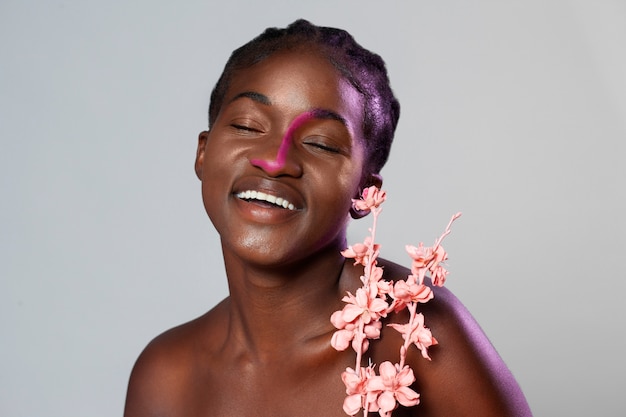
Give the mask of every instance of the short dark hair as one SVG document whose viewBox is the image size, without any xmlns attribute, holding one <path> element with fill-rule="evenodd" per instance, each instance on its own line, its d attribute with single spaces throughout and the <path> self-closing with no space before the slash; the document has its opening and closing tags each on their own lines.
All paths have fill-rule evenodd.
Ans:
<svg viewBox="0 0 626 417">
<path fill-rule="evenodd" d="M 209 109 L 209 130 L 218 115 L 231 79 L 237 70 L 249 67 L 267 58 L 277 51 L 299 48 L 304 44 L 316 46 L 364 98 L 364 118 L 362 126 L 369 158 L 369 167 L 373 173 L 378 173 L 387 161 L 400 113 L 400 106 L 391 89 L 385 64 L 380 56 L 360 46 L 347 31 L 335 28 L 318 26 L 300 18 L 285 28 L 268 28 L 261 34 L 232 52 L 218 81 L 211 94 Z"/>
</svg>

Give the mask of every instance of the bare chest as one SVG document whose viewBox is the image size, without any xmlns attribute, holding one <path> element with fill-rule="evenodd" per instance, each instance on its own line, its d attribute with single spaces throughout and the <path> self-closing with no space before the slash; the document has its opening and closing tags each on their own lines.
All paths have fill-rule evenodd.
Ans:
<svg viewBox="0 0 626 417">
<path fill-rule="evenodd" d="M 189 401 L 184 405 L 185 411 L 180 414 L 186 417 L 223 416 L 270 416 L 274 417 L 313 416 L 346 416 L 341 407 L 345 397 L 345 388 L 341 380 L 340 375 L 344 367 L 321 364 L 317 367 L 308 367 L 302 370 L 290 364 L 288 357 L 284 361 L 263 366 L 219 366 L 207 375 L 190 383 Z"/>
<path fill-rule="evenodd" d="M 341 374 L 347 366 L 353 366 L 353 353 L 339 354 L 332 360 L 306 367 L 293 367 L 288 358 L 266 367 L 251 366 L 245 367 L 229 366 L 225 363 L 221 365 L 216 365 L 213 371 L 190 382 L 187 401 L 181 404 L 180 416 L 191 417 L 219 416 L 278 417 L 311 417 L 315 416 L 332 417 L 346 417 L 342 404 L 346 398 L 345 387 L 341 379 Z M 395 417 L 412 415 L 410 411 L 401 407 L 393 412 Z"/>
</svg>

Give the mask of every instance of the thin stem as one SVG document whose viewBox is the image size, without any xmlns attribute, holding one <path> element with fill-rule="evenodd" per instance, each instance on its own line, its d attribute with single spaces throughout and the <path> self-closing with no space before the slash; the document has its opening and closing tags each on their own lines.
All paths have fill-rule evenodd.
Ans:
<svg viewBox="0 0 626 417">
<path fill-rule="evenodd" d="M 408 326 L 409 332 L 406 336 L 403 345 L 400 350 L 400 368 L 401 370 L 404 366 L 406 358 L 406 354 L 411 343 L 410 336 L 410 332 L 413 327 L 414 321 L 416 316 L 417 304 L 416 302 L 412 302 L 407 305 L 410 315 Z"/>
<path fill-rule="evenodd" d="M 443 234 L 437 239 L 433 247 L 434 250 L 438 249 L 437 248 L 446 236 L 451 233 L 451 226 L 454 221 L 461 216 L 462 212 L 459 212 L 452 216 L 452 217 L 447 225 L 445 230 Z"/>
<path fill-rule="evenodd" d="M 359 320 L 359 331 L 356 337 L 358 337 L 358 341 L 357 345 L 359 345 L 359 349 L 356 353 L 356 357 L 355 372 L 360 376 L 360 372 L 362 356 L 363 346 L 365 339 L 363 336 L 364 334 L 364 322 L 361 317 Z"/>
<path fill-rule="evenodd" d="M 383 209 L 379 207 L 377 208 L 372 208 L 371 212 L 373 216 L 372 225 L 370 229 L 370 241 L 368 245 L 368 262 L 365 268 L 364 273 L 366 280 L 364 287 L 367 291 L 369 288 L 369 284 L 371 276 L 372 270 L 376 264 L 375 249 L 375 243 L 377 223 L 378 217 Z"/>
</svg>

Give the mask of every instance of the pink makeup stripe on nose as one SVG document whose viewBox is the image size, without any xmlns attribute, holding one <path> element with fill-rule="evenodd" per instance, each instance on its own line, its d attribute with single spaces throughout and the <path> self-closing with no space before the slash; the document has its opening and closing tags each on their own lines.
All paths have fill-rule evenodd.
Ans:
<svg viewBox="0 0 626 417">
<path fill-rule="evenodd" d="M 288 150 L 293 138 L 293 132 L 310 119 L 314 118 L 314 112 L 306 112 L 297 116 L 291 123 L 283 137 L 276 156 L 275 160 L 255 159 L 250 160 L 251 163 L 262 168 L 263 169 L 269 171 L 274 171 L 283 168 L 285 164 Z"/>
</svg>

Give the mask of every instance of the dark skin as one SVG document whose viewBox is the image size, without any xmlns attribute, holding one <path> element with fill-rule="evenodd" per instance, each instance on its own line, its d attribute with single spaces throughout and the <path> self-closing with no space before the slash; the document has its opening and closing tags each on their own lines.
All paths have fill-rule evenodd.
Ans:
<svg viewBox="0 0 626 417">
<path fill-rule="evenodd" d="M 382 184 L 379 175 L 369 172 L 361 127 L 363 108 L 361 97 L 322 55 L 295 51 L 279 52 L 234 76 L 219 114 L 210 131 L 200 133 L 195 171 L 202 182 L 203 198 L 208 215 L 220 235 L 230 295 L 205 315 L 156 337 L 141 354 L 132 372 L 124 417 L 275 416 L 345 416 L 342 406 L 346 391 L 340 376 L 347 366 L 354 367 L 354 351 L 337 352 L 329 344 L 335 330 L 328 318 L 343 307 L 342 296 L 359 288 L 362 268 L 343 258 L 339 252 L 347 247 L 346 230 L 349 218 L 365 215 L 351 210 L 351 202 L 365 186 Z M 474 320 L 457 299 L 445 288 L 434 288 L 435 299 L 419 307 L 439 344 L 430 348 L 431 361 L 423 359 L 417 349 L 411 349 L 406 359 L 418 378 L 413 388 L 421 394 L 421 404 L 410 409 L 398 407 L 393 416 L 531 416 L 530 411 L 517 383 Z M 389 360 L 396 363 L 402 339 L 396 331 L 384 326 L 381 339 L 372 342 L 365 356 L 377 364 Z M 240 193 L 254 189 L 293 203 L 293 210 L 265 202 L 242 198 Z M 292 137 L 284 136 L 298 116 L 319 109 L 327 111 L 324 117 L 314 117 L 295 129 Z M 403 279 L 409 270 L 381 259 L 386 279 Z M 288 143 L 285 162 L 276 166 L 258 161 L 274 161 L 283 143 Z M 402 322 L 407 316 L 401 313 L 387 320 Z"/>
</svg>

